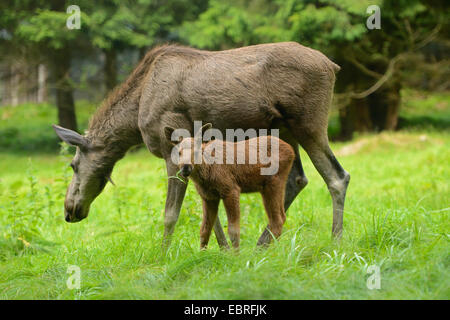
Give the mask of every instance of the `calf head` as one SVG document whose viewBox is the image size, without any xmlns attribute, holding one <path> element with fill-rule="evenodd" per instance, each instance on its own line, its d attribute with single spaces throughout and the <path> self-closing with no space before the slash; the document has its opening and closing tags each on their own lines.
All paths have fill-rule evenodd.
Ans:
<svg viewBox="0 0 450 320">
<path fill-rule="evenodd" d="M 212 126 L 210 122 L 201 127 L 199 131 L 192 137 L 181 138 L 176 141 L 172 140 L 172 135 L 175 129 L 171 127 L 165 127 L 165 133 L 166 137 L 173 145 L 178 156 L 177 163 L 180 170 L 181 175 L 186 178 L 190 176 L 195 167 L 195 165 L 202 161 L 202 142 L 203 132 L 211 128 Z"/>
</svg>

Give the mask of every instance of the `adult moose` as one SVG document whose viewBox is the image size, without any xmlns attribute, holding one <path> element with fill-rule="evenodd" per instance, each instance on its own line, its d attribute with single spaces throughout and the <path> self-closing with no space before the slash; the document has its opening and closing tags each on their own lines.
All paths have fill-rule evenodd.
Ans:
<svg viewBox="0 0 450 320">
<path fill-rule="evenodd" d="M 65 218 L 67 222 L 77 222 L 87 217 L 91 203 L 103 189 L 109 178 L 115 163 L 122 158 L 130 147 L 144 142 L 151 153 L 166 160 L 167 176 L 174 176 L 179 168 L 170 159 L 172 143 L 165 138 L 164 127 L 188 129 L 193 135 L 193 124 L 196 119 L 211 124 L 225 135 L 225 129 L 280 129 L 280 138 L 289 143 L 295 150 L 295 161 L 288 179 L 284 204 L 286 211 L 297 194 L 307 185 L 298 150 L 299 144 L 304 148 L 327 185 L 333 201 L 333 236 L 340 237 L 342 232 L 345 195 L 350 176 L 339 164 L 329 147 L 327 132 L 328 114 L 334 88 L 335 74 L 340 68 L 321 53 L 293 42 L 264 44 L 217 52 L 204 51 L 175 45 L 163 45 L 149 51 L 126 81 L 111 93 L 91 119 L 87 134 L 83 136 L 73 131 L 55 126 L 55 131 L 61 139 L 78 148 L 72 163 L 74 174 L 66 195 L 65 204 Z M 177 221 L 187 186 L 176 179 L 168 179 L 168 189 L 166 201 L 164 222 L 165 226 L 164 239 L 169 240 Z M 220 246 L 228 246 L 218 218 L 214 228 Z M 270 234 L 266 228 L 260 239 L 269 238 Z"/>
</svg>

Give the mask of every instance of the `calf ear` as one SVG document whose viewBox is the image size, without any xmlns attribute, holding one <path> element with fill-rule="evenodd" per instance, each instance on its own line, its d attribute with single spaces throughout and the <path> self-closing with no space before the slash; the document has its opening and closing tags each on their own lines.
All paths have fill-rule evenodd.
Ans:
<svg viewBox="0 0 450 320">
<path fill-rule="evenodd" d="M 203 133 L 209 129 L 213 128 L 212 127 L 212 124 L 211 123 L 207 123 L 201 127 L 201 132 Z"/>
<path fill-rule="evenodd" d="M 205 132 L 206 130 L 207 132 L 207 130 L 212 128 L 212 124 L 211 123 L 207 123 L 201 127 L 198 131 L 201 135 L 202 139 L 203 137 L 203 136 Z"/>
<path fill-rule="evenodd" d="M 205 140 L 203 138 L 205 134 L 206 131 L 212 128 L 212 124 L 209 122 L 205 124 L 200 128 L 199 132 L 202 134 L 201 138 L 202 136 L 202 141 L 205 142 Z"/>
<path fill-rule="evenodd" d="M 88 142 L 83 136 L 76 132 L 72 130 L 61 127 L 57 125 L 53 125 L 52 127 L 53 127 L 55 131 L 59 138 L 70 145 L 75 146 L 77 146 L 81 148 L 87 148 L 88 146 Z"/>
</svg>

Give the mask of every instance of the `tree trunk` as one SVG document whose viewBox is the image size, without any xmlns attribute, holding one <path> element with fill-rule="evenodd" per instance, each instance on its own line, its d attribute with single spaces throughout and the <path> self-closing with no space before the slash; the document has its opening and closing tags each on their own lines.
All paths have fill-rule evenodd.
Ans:
<svg viewBox="0 0 450 320">
<path fill-rule="evenodd" d="M 11 69 L 10 87 L 11 97 L 11 105 L 16 107 L 19 103 L 20 95 L 20 68 L 17 62 L 12 64 Z"/>
<path fill-rule="evenodd" d="M 347 105 L 342 107 L 339 111 L 339 117 L 341 129 L 338 139 L 347 140 L 352 138 L 354 132 L 377 132 L 385 130 L 396 130 L 398 123 L 398 117 L 400 106 L 400 93 L 401 85 L 399 80 L 394 73 L 392 77 L 374 92 L 362 99 L 350 99 Z M 337 91 L 345 94 L 347 92 L 363 92 L 372 86 L 377 79 L 363 71 L 344 56 L 341 56 L 341 70 L 338 75 L 336 85 Z M 388 64 L 384 61 L 378 61 L 374 60 L 371 64 L 365 63 L 367 69 L 372 70 L 379 74 L 384 74 L 388 68 Z M 370 61 L 370 59 L 365 59 L 363 57 L 361 61 Z"/>
<path fill-rule="evenodd" d="M 47 69 L 45 65 L 43 64 L 39 64 L 38 67 L 38 79 L 37 98 L 37 102 L 40 103 L 47 101 L 47 88 L 46 84 L 47 78 Z"/>
<path fill-rule="evenodd" d="M 73 95 L 73 90 L 70 77 L 71 56 L 69 48 L 65 48 L 61 49 L 55 50 L 52 61 L 52 67 L 54 75 L 56 99 L 56 102 L 58 110 L 58 121 L 60 126 L 73 130 L 77 130 L 77 125 L 74 100 Z"/>
<path fill-rule="evenodd" d="M 376 131 L 389 130 L 395 130 L 397 127 L 401 100 L 400 91 L 401 87 L 399 83 L 393 81 L 388 83 L 368 97 L 372 122 Z"/>
<path fill-rule="evenodd" d="M 401 87 L 400 82 L 394 78 L 382 85 L 377 91 L 362 99 L 351 99 L 347 106 L 342 107 L 339 111 L 339 117 L 341 129 L 338 138 L 340 140 L 351 140 L 354 132 L 379 132 L 385 130 L 394 130 L 397 128 L 400 105 L 400 91 Z M 344 79 L 344 80 L 356 82 L 356 89 L 352 90 L 359 92 L 370 86 L 372 80 L 360 76 L 353 79 Z"/>
<path fill-rule="evenodd" d="M 108 50 L 104 50 L 105 58 L 104 72 L 106 89 L 108 92 L 112 90 L 117 84 L 117 54 L 116 49 L 112 48 Z"/>
<path fill-rule="evenodd" d="M 339 110 L 339 117 L 341 128 L 339 140 L 351 140 L 353 136 L 354 132 L 368 132 L 373 129 L 372 122 L 370 115 L 370 111 L 369 107 L 367 103 L 367 99 L 351 99 L 349 104 Z"/>
</svg>

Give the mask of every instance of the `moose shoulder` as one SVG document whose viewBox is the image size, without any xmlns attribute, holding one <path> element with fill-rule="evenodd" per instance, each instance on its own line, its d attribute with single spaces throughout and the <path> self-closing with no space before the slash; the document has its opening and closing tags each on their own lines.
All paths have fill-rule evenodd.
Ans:
<svg viewBox="0 0 450 320">
<path fill-rule="evenodd" d="M 168 176 L 176 175 L 177 167 L 170 159 L 172 144 L 165 137 L 164 128 L 169 127 L 186 130 L 192 134 L 194 120 L 212 123 L 213 127 L 225 133 L 226 129 L 280 128 L 280 137 L 291 145 L 295 152 L 295 160 L 287 182 L 284 206 L 286 210 L 297 195 L 307 184 L 298 151 L 298 144 L 304 148 L 329 188 L 333 202 L 333 234 L 340 237 L 342 230 L 344 201 L 349 175 L 339 164 L 328 145 L 327 122 L 336 73 L 340 68 L 320 52 L 292 42 L 252 46 L 217 52 L 205 51 L 174 45 L 159 46 L 149 51 L 129 77 L 119 88 L 112 92 L 92 118 L 86 135 L 73 140 L 74 133 L 62 132 L 60 127 L 55 129 L 61 139 L 79 147 L 73 162 L 74 175 L 65 199 L 65 215 L 68 222 L 76 222 L 86 217 L 91 203 L 103 188 L 116 161 L 122 157 L 131 146 L 144 142 L 150 151 L 166 161 Z M 176 179 L 168 179 L 168 189 L 165 210 L 165 239 L 169 240 L 177 221 L 187 186 Z M 226 245 L 225 236 L 217 218 L 214 228 L 219 244 Z M 270 237 L 268 232 L 261 237 Z"/>
</svg>

